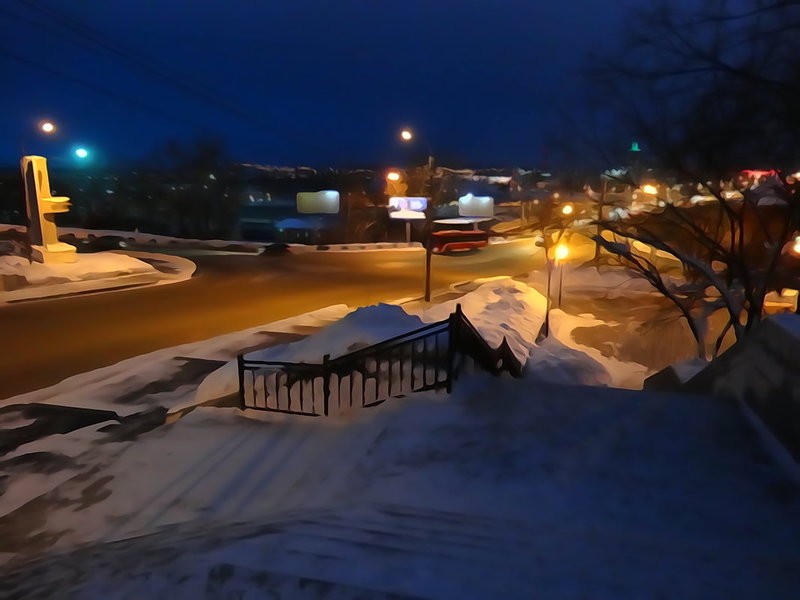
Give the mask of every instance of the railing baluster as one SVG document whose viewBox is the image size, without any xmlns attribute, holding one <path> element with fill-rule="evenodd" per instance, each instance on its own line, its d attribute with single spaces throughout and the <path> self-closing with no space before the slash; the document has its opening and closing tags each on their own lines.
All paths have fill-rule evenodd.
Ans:
<svg viewBox="0 0 800 600">
<path fill-rule="evenodd" d="M 392 397 L 393 363 L 393 351 L 390 349 L 387 354 L 387 367 L 388 389 L 388 397 Z"/>
<path fill-rule="evenodd" d="M 425 326 L 407 334 L 401 335 L 330 361 L 329 356 L 324 356 L 322 365 L 312 365 L 270 361 L 246 361 L 243 354 L 237 356 L 239 406 L 243 408 L 251 408 L 248 393 L 252 396 L 252 407 L 269 411 L 308 415 L 330 414 L 335 372 L 337 406 L 340 411 L 345 406 L 354 407 L 356 391 L 360 388 L 362 406 L 370 406 L 391 397 L 420 390 L 445 388 L 450 392 L 457 374 L 456 354 L 461 353 L 463 359 L 471 359 L 491 372 L 508 371 L 518 377 L 522 366 L 511 351 L 506 340 L 496 349 L 490 347 L 457 305 L 456 310 L 447 320 Z M 264 406 L 259 406 L 257 387 L 263 388 Z M 297 404 L 293 400 L 293 388 L 299 386 Z M 269 388 L 274 385 L 274 403 L 270 402 Z M 367 390 L 374 386 L 374 397 L 367 397 Z M 258 383 L 258 370 L 264 373 L 260 387 Z M 318 394 L 316 384 L 321 378 L 322 388 Z M 324 405 L 318 408 L 320 393 Z M 305 390 L 306 384 L 311 386 L 310 395 Z M 421 370 L 420 376 L 415 372 L 418 365 Z M 345 391 L 349 398 L 343 398 Z"/>
</svg>

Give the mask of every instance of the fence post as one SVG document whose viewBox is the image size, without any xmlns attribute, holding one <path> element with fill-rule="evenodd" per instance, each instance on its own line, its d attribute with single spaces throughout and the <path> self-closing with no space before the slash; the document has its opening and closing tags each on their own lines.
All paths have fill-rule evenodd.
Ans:
<svg viewBox="0 0 800 600">
<path fill-rule="evenodd" d="M 329 412 L 330 387 L 331 383 L 331 374 L 328 365 L 330 357 L 329 353 L 323 356 L 323 376 L 324 380 L 323 391 L 323 412 L 324 416 L 328 416 Z"/>
<path fill-rule="evenodd" d="M 244 361 L 243 354 L 237 354 L 237 372 L 238 370 L 239 395 L 240 409 L 243 410 L 245 409 L 245 403 L 244 380 Z"/>
<path fill-rule="evenodd" d="M 461 313 L 461 306 L 460 303 L 456 305 L 456 311 L 450 314 L 448 318 L 448 337 L 447 360 L 447 381 L 446 390 L 448 394 L 452 392 L 453 380 L 455 376 L 454 371 L 455 354 L 458 343 L 458 319 Z"/>
</svg>

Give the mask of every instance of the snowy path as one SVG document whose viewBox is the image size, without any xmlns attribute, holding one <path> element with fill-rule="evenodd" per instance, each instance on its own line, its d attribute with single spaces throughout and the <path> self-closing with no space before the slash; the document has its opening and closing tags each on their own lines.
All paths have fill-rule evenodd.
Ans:
<svg viewBox="0 0 800 600">
<path fill-rule="evenodd" d="M 361 413 L 351 422 L 314 420 L 252 421 L 231 410 L 199 409 L 177 423 L 150 433 L 104 466 L 69 481 L 45 498 L 42 534 L 56 539 L 51 548 L 63 551 L 77 543 L 112 540 L 161 530 L 160 535 L 83 551 L 81 562 L 93 575 L 76 586 L 77 598 L 116 597 L 120 579 L 140 574 L 128 592 L 156 598 L 169 582 L 176 597 L 191 597 L 197 589 L 219 589 L 218 598 L 242 590 L 261 596 L 270 585 L 286 594 L 297 592 L 301 578 L 318 591 L 338 582 L 344 598 L 366 589 L 365 598 L 390 593 L 432 598 L 529 597 L 533 589 L 545 597 L 642 598 L 660 593 L 669 598 L 796 598 L 800 592 L 800 497 L 762 453 L 733 406 L 706 398 L 638 393 L 598 388 L 539 385 L 525 389 L 518 381 L 477 376 L 460 381 L 455 395 L 400 399 Z M 50 559 L 48 577 L 58 577 L 59 570 Z M 0 533 L 11 522 L 1 519 Z"/>
</svg>

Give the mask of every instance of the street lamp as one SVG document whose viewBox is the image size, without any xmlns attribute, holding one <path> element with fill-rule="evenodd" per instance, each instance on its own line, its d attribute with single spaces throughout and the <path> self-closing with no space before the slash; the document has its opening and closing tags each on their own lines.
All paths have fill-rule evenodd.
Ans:
<svg viewBox="0 0 800 600">
<path fill-rule="evenodd" d="M 424 236 L 426 252 L 425 273 L 425 287 L 424 298 L 425 302 L 430 302 L 431 296 L 431 286 L 432 232 L 432 218 L 435 208 L 434 187 L 433 183 L 434 175 L 434 161 L 433 152 L 428 144 L 428 160 L 427 164 L 428 174 L 428 178 L 427 185 L 430 196 L 430 201 L 427 206 L 425 212 L 425 225 Z M 410 129 L 406 128 L 400 131 L 400 137 L 403 142 L 408 143 L 415 139 L 415 135 Z"/>
<path fill-rule="evenodd" d="M 574 208 L 572 204 L 566 204 L 562 206 L 561 211 L 562 215 L 567 216 L 571 215 L 574 211 Z"/>
<path fill-rule="evenodd" d="M 51 136 L 56 132 L 57 128 L 53 122 L 49 120 L 40 120 L 36 126 L 36 130 L 47 137 Z M 20 146 L 22 154 L 24 155 L 28 153 L 26 147 L 26 139 L 29 135 L 25 134 L 20 140 Z M 29 141 L 34 142 L 34 145 L 38 145 L 38 137 L 36 140 L 32 139 Z"/>
<path fill-rule="evenodd" d="M 44 120 L 39 123 L 39 130 L 44 133 L 48 135 L 52 135 L 56 131 L 57 127 L 53 122 L 48 120 Z"/>
<path fill-rule="evenodd" d="M 74 149 L 74 155 L 79 159 L 84 160 L 88 158 L 89 156 L 89 152 L 86 148 L 81 146 Z"/>
<path fill-rule="evenodd" d="M 387 181 L 395 182 L 400 181 L 401 177 L 400 173 L 396 171 L 389 171 L 386 176 Z"/>
<path fill-rule="evenodd" d="M 561 306 L 563 285 L 563 277 L 564 267 L 563 262 L 569 257 L 569 249 L 567 245 L 563 243 L 559 243 L 554 250 L 554 256 L 556 265 L 559 269 L 559 283 L 558 302 L 557 306 L 560 310 Z"/>
</svg>

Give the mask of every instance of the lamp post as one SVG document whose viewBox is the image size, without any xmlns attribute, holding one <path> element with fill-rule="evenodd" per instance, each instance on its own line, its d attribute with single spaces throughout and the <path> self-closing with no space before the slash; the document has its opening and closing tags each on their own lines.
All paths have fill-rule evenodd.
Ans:
<svg viewBox="0 0 800 600">
<path fill-rule="evenodd" d="M 434 185 L 434 158 L 430 145 L 426 144 L 428 149 L 428 155 L 427 168 L 428 172 L 427 185 L 430 197 L 430 201 L 426 207 L 425 214 L 425 219 L 424 236 L 426 253 L 425 268 L 425 283 L 424 298 L 425 302 L 430 302 L 431 296 L 431 271 L 432 249 L 432 219 L 435 208 Z M 406 128 L 400 131 L 400 139 L 405 143 L 411 143 L 416 137 L 412 130 Z"/>
<path fill-rule="evenodd" d="M 542 238 L 541 243 L 537 242 L 537 246 L 543 247 L 545 252 L 547 282 L 546 287 L 546 307 L 544 323 L 544 337 L 549 337 L 550 327 L 551 289 L 553 269 L 554 265 L 550 255 L 551 244 L 549 227 L 555 219 L 552 218 L 552 201 L 545 213 L 545 217 L 542 224 Z M 567 203 L 560 207 L 557 223 L 555 245 L 552 252 L 556 267 L 569 256 L 568 246 L 561 241 L 567 226 L 567 220 L 571 218 L 575 211 L 574 205 Z M 559 271 L 560 279 L 559 283 L 558 306 L 560 308 L 561 302 L 563 279 L 563 268 Z"/>
<path fill-rule="evenodd" d="M 562 300 L 563 280 L 564 266 L 564 262 L 569 255 L 569 249 L 567 245 L 563 243 L 559 243 L 555 248 L 554 253 L 555 263 L 559 271 L 559 286 L 557 308 L 561 309 Z"/>
</svg>

